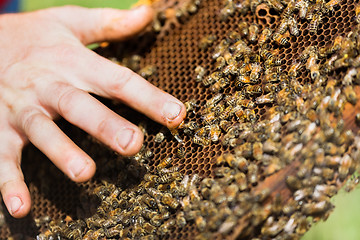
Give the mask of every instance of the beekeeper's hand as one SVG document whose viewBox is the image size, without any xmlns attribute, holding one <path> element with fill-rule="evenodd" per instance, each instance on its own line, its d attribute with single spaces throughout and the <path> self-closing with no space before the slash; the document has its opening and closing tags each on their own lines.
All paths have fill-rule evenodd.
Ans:
<svg viewBox="0 0 360 240">
<path fill-rule="evenodd" d="M 92 159 L 69 139 L 52 120 L 60 115 L 71 123 L 84 130 L 122 155 L 132 155 L 138 152 L 143 142 L 142 132 L 134 125 L 110 110 L 88 93 L 91 93 L 108 98 L 117 99 L 148 116 L 154 120 L 169 127 L 178 125 L 184 117 L 186 112 L 182 103 L 177 99 L 155 87 L 133 72 L 106 59 L 87 49 L 85 45 L 106 40 L 120 40 L 128 38 L 141 30 L 151 21 L 153 14 L 152 9 L 141 7 L 130 11 L 110 9 L 87 9 L 79 7 L 69 6 L 19 14 L 5 14 L 0 16 L 0 137 L 0 188 L 3 200 L 12 216 L 23 217 L 29 212 L 31 204 L 29 191 L 24 181 L 20 165 L 22 148 L 29 140 L 39 149 L 61 170 L 71 179 L 76 182 L 85 181 L 92 177 L 95 171 L 95 164 Z"/>
</svg>

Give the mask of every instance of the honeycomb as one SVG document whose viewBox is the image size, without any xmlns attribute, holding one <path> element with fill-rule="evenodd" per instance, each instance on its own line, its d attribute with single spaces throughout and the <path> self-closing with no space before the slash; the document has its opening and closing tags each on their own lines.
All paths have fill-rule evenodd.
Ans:
<svg viewBox="0 0 360 240">
<path fill-rule="evenodd" d="M 224 143 L 225 131 L 220 132 L 220 140 L 207 144 L 195 142 L 193 135 L 185 133 L 184 129 L 178 129 L 182 143 L 175 139 L 171 132 L 119 103 L 101 99 L 107 105 L 116 112 L 142 127 L 146 131 L 144 147 L 154 155 L 142 162 L 149 168 L 145 170 L 130 159 L 125 159 L 109 150 L 78 129 L 63 121 L 58 122 L 61 128 L 96 161 L 98 171 L 92 181 L 82 184 L 76 184 L 67 179 L 37 150 L 31 146 L 24 150 L 22 168 L 31 193 L 33 203 L 31 214 L 24 219 L 15 220 L 4 211 L 1 232 L 1 238 L 12 236 L 21 239 L 33 238 L 45 231 L 50 219 L 70 222 L 74 219 L 83 219 L 91 216 L 99 205 L 99 200 L 93 196 L 94 189 L 109 181 L 122 189 L 129 189 L 140 184 L 145 172 L 156 173 L 156 168 L 165 158 L 173 157 L 172 166 L 178 166 L 180 174 L 192 176 L 196 174 L 202 179 L 216 179 L 220 181 L 224 178 L 219 172 L 230 165 L 219 161 L 238 153 L 245 154 L 239 146 L 246 146 L 246 142 L 254 143 L 250 136 L 238 141 L 233 146 Z M 111 44 L 106 48 L 96 50 L 103 56 L 120 62 L 132 58 L 135 54 L 140 56 L 139 65 L 133 66 L 130 62 L 124 63 L 145 77 L 148 81 L 185 102 L 195 99 L 194 111 L 189 111 L 185 123 L 194 122 L 205 129 L 204 113 L 206 106 L 217 93 L 209 86 L 204 86 L 203 81 L 197 81 L 197 66 L 206 68 L 206 76 L 216 71 L 217 61 L 213 58 L 214 50 L 234 31 L 241 32 L 244 28 L 238 26 L 243 22 L 250 24 L 256 23 L 259 31 L 255 42 L 245 41 L 252 53 L 259 53 L 264 47 L 257 43 L 259 35 L 266 27 L 276 31 L 281 25 L 286 9 L 277 10 L 279 2 L 283 6 L 290 6 L 293 1 L 249 1 L 213 0 L 201 1 L 197 9 L 183 13 L 187 2 L 194 3 L 195 1 L 164 1 L 155 1 L 154 7 L 159 10 L 157 27 L 128 42 Z M 314 171 L 325 172 L 322 168 L 307 165 L 308 153 L 317 149 L 310 148 L 312 144 L 316 146 L 316 134 L 325 129 L 315 130 L 308 143 L 301 145 L 307 152 L 298 150 L 291 145 L 294 154 L 290 161 L 273 170 L 254 156 L 249 158 L 253 166 L 258 165 L 257 180 L 252 182 L 245 187 L 245 192 L 258 199 L 250 211 L 237 218 L 235 226 L 228 230 L 223 224 L 219 232 L 213 231 L 200 233 L 198 224 L 191 220 L 184 228 L 174 227 L 171 232 L 160 237 L 170 239 L 203 239 L 216 238 L 221 239 L 225 236 L 230 239 L 241 238 L 273 237 L 293 239 L 299 237 L 294 235 L 286 236 L 276 233 L 276 228 L 284 219 L 278 212 L 264 216 L 254 213 L 265 212 L 277 202 L 289 206 L 295 197 L 304 199 L 301 204 L 302 214 L 311 215 L 313 223 L 327 217 L 333 206 L 326 206 L 326 210 L 313 213 L 311 209 L 316 208 L 308 198 L 298 196 L 306 193 L 296 190 L 303 190 L 296 186 L 300 172 Z M 356 28 L 358 11 L 357 7 L 358 1 L 321 1 L 322 8 L 334 5 L 333 9 L 324 14 L 315 31 L 312 19 L 301 19 L 299 10 L 294 10 L 299 33 L 286 35 L 289 43 L 283 45 L 273 39 L 267 40 L 267 49 L 272 52 L 275 58 L 280 60 L 281 72 L 289 73 L 294 65 L 300 61 L 305 50 L 314 45 L 318 51 L 323 48 L 332 48 L 340 35 L 344 38 Z M 275 107 L 280 107 L 281 119 L 286 118 L 288 109 L 282 108 L 282 104 L 293 106 L 297 104 L 294 98 L 289 97 L 287 101 L 273 101 L 255 105 L 252 109 L 255 116 L 254 120 L 240 121 L 243 126 L 248 126 L 257 134 L 256 128 L 271 129 L 272 125 L 265 122 L 272 119 Z M 357 135 L 358 127 L 355 117 L 359 107 L 355 100 L 354 104 L 346 103 L 341 111 L 334 107 L 328 117 L 334 129 L 340 129 L 340 134 L 348 134 L 350 130 Z M 308 87 L 320 85 L 323 89 L 331 89 L 330 80 L 335 78 L 334 88 L 342 86 L 340 82 L 348 73 L 348 66 L 329 71 L 323 83 L 311 76 L 311 71 L 307 70 L 304 63 L 302 69 L 297 73 L 296 80 L 305 91 Z M 259 77 L 259 83 L 237 86 L 235 76 L 230 76 L 230 84 L 219 90 L 223 97 L 233 95 L 249 86 L 259 86 L 264 89 L 265 68 L 263 66 Z M 327 168 L 328 172 L 321 186 L 331 186 L 337 189 L 344 184 L 345 180 L 337 170 L 338 162 L 331 167 Z M 290 143 L 294 140 L 289 137 L 290 121 L 282 120 L 281 136 Z M 308 230 L 310 222 L 300 214 L 299 235 L 303 234 Z M 334 52 L 316 60 L 316 64 L 323 66 L 330 60 Z M 341 156 L 355 152 L 356 147 L 349 143 Z M 257 103 L 261 95 L 246 94 L 246 98 Z M 216 36 L 204 47 L 198 45 L 208 36 Z M 156 135 L 160 132 L 164 134 L 164 141 L 158 141 Z M 352 165 L 346 175 L 346 179 L 356 169 Z M 224 11 L 229 5 L 235 6 L 234 12 Z M 232 123 L 239 122 L 239 118 L 234 117 L 228 120 Z M 312 1 L 300 1 L 295 2 L 304 2 L 312 6 L 317 5 Z M 250 4 L 250 9 L 241 10 L 246 3 Z M 322 92 L 321 101 L 326 98 L 328 92 Z M 262 67 L 266 59 L 261 57 L 259 63 Z M 179 157 L 179 148 L 184 150 L 183 156 Z M 314 98 L 304 95 L 305 101 Z M 297 85 L 293 85 L 291 91 L 296 91 Z M 332 146 L 330 140 L 328 145 L 330 153 Z M 303 127 L 295 130 L 303 133 Z M 311 179 L 311 176 L 305 176 L 303 180 Z M 354 86 L 355 92 L 359 92 L 358 87 Z M 257 63 L 253 58 L 250 63 Z"/>
</svg>

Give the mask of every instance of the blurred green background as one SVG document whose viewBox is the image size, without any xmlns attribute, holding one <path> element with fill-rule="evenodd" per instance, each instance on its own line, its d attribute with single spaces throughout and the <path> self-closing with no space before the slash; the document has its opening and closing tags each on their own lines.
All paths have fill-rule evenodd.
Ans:
<svg viewBox="0 0 360 240">
<path fill-rule="evenodd" d="M 352 193 L 346 193 L 342 190 L 337 196 L 332 199 L 332 202 L 336 205 L 335 209 L 326 222 L 320 222 L 313 226 L 309 232 L 301 239 L 306 240 L 360 240 L 360 189 L 358 186 Z M 110 7 L 124 9 L 129 8 L 132 4 L 138 2 L 135 0 L 46 0 L 48 1 L 40 0 L 23 0 L 21 8 L 24 11 L 28 11 L 45 8 L 53 6 L 59 6 L 71 4 L 87 7 Z"/>
</svg>

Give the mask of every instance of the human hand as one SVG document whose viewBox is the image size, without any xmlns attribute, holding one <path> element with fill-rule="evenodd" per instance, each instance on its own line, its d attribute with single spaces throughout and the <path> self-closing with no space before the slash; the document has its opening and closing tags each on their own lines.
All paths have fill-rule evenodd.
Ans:
<svg viewBox="0 0 360 240">
<path fill-rule="evenodd" d="M 28 13 L 0 15 L 1 50 L 0 75 L 0 188 L 3 199 L 11 215 L 15 217 L 24 217 L 30 210 L 31 203 L 29 191 L 24 181 L 20 165 L 22 148 L 29 140 L 39 149 L 62 171 L 75 182 L 85 181 L 92 177 L 95 171 L 95 164 L 92 159 L 69 139 L 56 125 L 52 120 L 59 115 L 92 135 L 122 155 L 132 155 L 140 150 L 143 140 L 143 134 L 136 126 L 114 113 L 93 97 L 89 93 L 109 98 L 117 99 L 148 116 L 154 120 L 171 128 L 180 124 L 186 113 L 184 106 L 180 101 L 155 87 L 133 72 L 106 59 L 87 49 L 84 45 L 105 40 L 120 40 L 128 38 L 143 29 L 152 19 L 152 11 L 146 6 L 129 11 L 109 9 L 87 9 L 79 7 L 67 6 Z"/>
</svg>

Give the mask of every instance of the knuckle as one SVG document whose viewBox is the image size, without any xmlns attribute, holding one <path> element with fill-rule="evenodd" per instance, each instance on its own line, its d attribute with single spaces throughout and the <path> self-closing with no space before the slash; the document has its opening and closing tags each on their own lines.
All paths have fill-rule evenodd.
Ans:
<svg viewBox="0 0 360 240">
<path fill-rule="evenodd" d="M 41 115 L 41 114 L 37 109 L 31 108 L 26 108 L 19 112 L 19 119 L 20 125 L 24 132 L 28 134 L 26 135 L 30 135 L 33 129 L 37 127 L 35 126 L 41 125 L 42 120 Z"/>
<path fill-rule="evenodd" d="M 71 110 L 72 103 L 76 97 L 78 90 L 77 89 L 67 85 L 60 84 L 57 86 L 60 86 L 58 99 L 57 106 L 57 110 L 60 115 L 65 116 L 70 114 Z"/>
<path fill-rule="evenodd" d="M 120 96 L 130 81 L 136 77 L 136 74 L 130 70 L 126 68 L 124 68 L 120 70 L 114 70 L 112 74 L 110 74 L 110 80 L 108 86 L 107 86 L 112 96 Z"/>
</svg>

